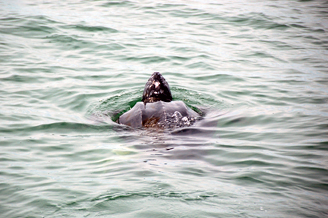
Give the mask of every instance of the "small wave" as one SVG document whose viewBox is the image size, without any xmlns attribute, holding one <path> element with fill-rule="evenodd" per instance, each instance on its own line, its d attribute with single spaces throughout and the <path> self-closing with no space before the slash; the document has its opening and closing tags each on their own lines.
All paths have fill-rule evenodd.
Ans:
<svg viewBox="0 0 328 218">
<path fill-rule="evenodd" d="M 95 125 L 83 123 L 65 122 L 58 122 L 54 123 L 51 123 L 32 126 L 19 127 L 13 128 L 15 127 L 9 128 L 3 128 L 2 127 L 1 132 L 5 133 L 22 134 L 30 132 L 29 134 L 31 134 L 31 132 L 37 132 L 58 133 L 66 133 L 71 130 L 88 133 L 91 131 L 96 131 L 104 129 L 104 128 L 107 129 L 112 126 L 110 125 Z"/>
<path fill-rule="evenodd" d="M 28 38 L 43 38 L 50 34 L 56 32 L 56 28 L 55 28 L 54 24 L 58 24 L 56 22 L 52 20 L 45 16 L 37 15 L 39 16 L 29 16 L 16 18 L 12 17 L 6 18 L 1 20 L 5 23 L 2 24 L 2 28 L 0 28 L 0 33 L 8 34 L 12 35 L 21 36 Z M 14 26 L 12 27 L 7 27 L 9 26 Z"/>
<path fill-rule="evenodd" d="M 112 33 L 116 33 L 119 31 L 113 28 L 102 26 L 90 26 L 79 24 L 76 25 L 70 25 L 62 27 L 62 28 L 67 29 L 73 29 L 89 32 L 101 32 Z"/>
<path fill-rule="evenodd" d="M 202 200 L 213 197 L 217 197 L 218 196 L 214 193 L 206 192 L 195 191 L 191 192 L 181 192 L 167 191 L 149 192 L 145 191 L 135 192 L 126 192 L 122 191 L 120 192 L 103 194 L 99 196 L 92 199 L 91 201 L 101 202 L 106 201 L 110 201 L 117 200 L 125 198 L 131 198 L 131 199 L 148 197 L 163 198 L 171 198 L 185 200 L 185 201 Z"/>
<path fill-rule="evenodd" d="M 99 46 L 95 43 L 89 40 L 86 40 L 79 36 L 75 35 L 68 35 L 55 33 L 55 34 L 48 35 L 45 37 L 48 41 L 49 43 L 53 43 L 57 44 L 64 50 L 70 50 L 83 49 L 86 47 L 93 48 L 91 47 L 95 47 Z"/>
</svg>

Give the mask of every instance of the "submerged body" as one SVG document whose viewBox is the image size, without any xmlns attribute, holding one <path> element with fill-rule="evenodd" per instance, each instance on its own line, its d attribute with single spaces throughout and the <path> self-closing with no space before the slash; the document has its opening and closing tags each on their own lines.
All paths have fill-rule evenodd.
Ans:
<svg viewBox="0 0 328 218">
<path fill-rule="evenodd" d="M 195 121 L 200 115 L 188 107 L 181 101 L 172 101 L 172 96 L 168 84 L 164 78 L 160 73 L 156 72 L 155 71 L 149 79 L 145 86 L 143 94 L 142 102 L 138 102 L 131 110 L 125 113 L 119 117 L 118 123 L 127 125 L 136 128 L 145 127 L 166 128 L 170 128 L 183 127 L 192 125 Z"/>
</svg>

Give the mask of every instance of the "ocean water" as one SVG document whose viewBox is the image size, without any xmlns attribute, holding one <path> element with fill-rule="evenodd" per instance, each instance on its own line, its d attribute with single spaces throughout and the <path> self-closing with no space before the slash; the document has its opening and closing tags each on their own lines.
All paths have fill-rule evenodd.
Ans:
<svg viewBox="0 0 328 218">
<path fill-rule="evenodd" d="M 183 1 L 146 1 L 75 0 L 61 1 L 39 0 L 0 0 L 0 217 L 328 217 L 328 1 L 318 0 L 281 0 Z M 119 125 L 115 121 L 119 116 L 140 101 L 144 85 L 154 71 L 161 72 L 170 85 L 174 100 L 182 100 L 193 109 L 204 112 L 203 119 L 191 127 L 168 131 L 133 129 Z"/>
</svg>

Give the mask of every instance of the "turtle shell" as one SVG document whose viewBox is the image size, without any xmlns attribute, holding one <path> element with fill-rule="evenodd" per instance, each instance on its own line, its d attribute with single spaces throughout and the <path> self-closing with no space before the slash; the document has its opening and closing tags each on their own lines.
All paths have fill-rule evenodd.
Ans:
<svg viewBox="0 0 328 218">
<path fill-rule="evenodd" d="M 132 109 L 120 116 L 118 121 L 120 124 L 124 124 L 136 128 L 146 127 L 147 128 L 151 127 L 158 128 L 172 128 L 188 126 L 192 125 L 195 121 L 200 115 L 185 105 L 185 103 L 181 101 L 172 101 L 170 102 L 159 101 L 145 104 L 142 102 L 138 102 Z"/>
</svg>

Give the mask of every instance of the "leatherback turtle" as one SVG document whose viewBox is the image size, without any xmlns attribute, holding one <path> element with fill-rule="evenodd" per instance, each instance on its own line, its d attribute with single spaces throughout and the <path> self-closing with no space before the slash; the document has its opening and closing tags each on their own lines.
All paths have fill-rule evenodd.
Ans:
<svg viewBox="0 0 328 218">
<path fill-rule="evenodd" d="M 172 95 L 168 84 L 163 76 L 158 72 L 154 72 L 146 84 L 143 93 L 142 102 L 138 102 L 133 108 L 120 116 L 117 123 L 124 124 L 130 126 L 134 128 L 146 127 L 163 128 L 172 128 L 189 126 L 193 124 L 200 116 L 200 115 L 185 105 L 185 103 L 181 101 L 172 101 Z"/>
</svg>

